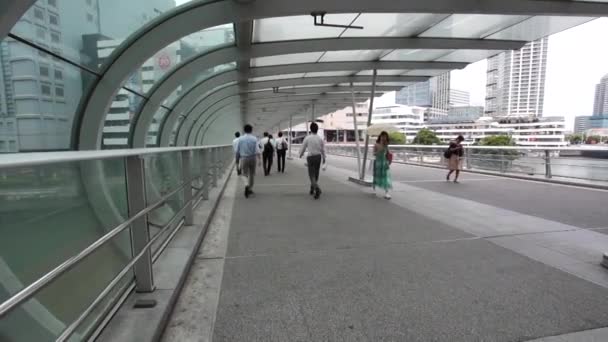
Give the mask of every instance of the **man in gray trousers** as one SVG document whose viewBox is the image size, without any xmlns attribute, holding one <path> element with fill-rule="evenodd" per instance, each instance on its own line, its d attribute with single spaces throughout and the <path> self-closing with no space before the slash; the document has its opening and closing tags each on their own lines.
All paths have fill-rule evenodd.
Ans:
<svg viewBox="0 0 608 342">
<path fill-rule="evenodd" d="M 305 138 L 300 152 L 300 159 L 308 149 L 307 163 L 308 167 L 308 172 L 311 184 L 310 189 L 310 195 L 314 195 L 315 200 L 319 198 L 321 194 L 321 190 L 318 184 L 321 163 L 325 164 L 326 158 L 323 139 L 317 135 L 318 129 L 318 125 L 313 122 L 310 126 L 311 134 Z"/>
<path fill-rule="evenodd" d="M 244 194 L 246 198 L 255 193 L 253 191 L 256 168 L 256 163 L 260 158 L 260 150 L 258 144 L 257 138 L 251 134 L 253 129 L 251 125 L 248 124 L 244 126 L 244 135 L 240 137 L 238 143 L 236 151 L 236 157 L 240 162 L 242 171 L 245 177 L 247 177 L 247 183 Z"/>
</svg>

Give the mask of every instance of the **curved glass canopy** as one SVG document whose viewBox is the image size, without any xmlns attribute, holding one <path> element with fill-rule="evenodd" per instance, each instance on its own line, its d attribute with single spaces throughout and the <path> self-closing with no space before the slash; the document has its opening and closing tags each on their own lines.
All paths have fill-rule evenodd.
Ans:
<svg viewBox="0 0 608 342">
<path fill-rule="evenodd" d="M 517 49 L 527 42 L 555 33 L 608 14 L 608 4 L 601 2 L 540 2 L 532 0 L 516 0 L 506 3 L 492 1 L 481 7 L 470 8 L 464 3 L 375 1 L 373 6 L 362 1 L 256 1 L 236 4 L 232 1 L 179 1 L 179 8 L 174 0 L 38 0 L 31 5 L 0 43 L 0 152 L 15 152 L 144 146 L 197 143 L 203 140 L 200 135 L 216 122 L 235 123 L 242 119 L 265 128 L 271 127 L 295 114 L 310 110 L 310 103 L 294 101 L 284 94 L 293 92 L 312 101 L 328 95 L 349 95 L 350 87 L 371 89 L 373 70 L 377 70 L 377 93 L 405 86 L 457 69 L 509 49 Z M 326 8 L 325 22 L 343 27 L 315 26 L 310 11 Z M 285 100 L 276 102 L 272 112 L 259 110 L 255 102 L 283 96 Z M 235 114 L 239 120 L 219 118 Z M 7 0 L 10 6 L 18 0 Z"/>
</svg>

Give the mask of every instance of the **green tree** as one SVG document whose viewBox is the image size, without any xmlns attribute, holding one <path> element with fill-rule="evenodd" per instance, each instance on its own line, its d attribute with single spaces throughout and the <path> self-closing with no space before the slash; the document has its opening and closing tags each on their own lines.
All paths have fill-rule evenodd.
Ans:
<svg viewBox="0 0 608 342">
<path fill-rule="evenodd" d="M 402 145 L 406 143 L 406 141 L 405 134 L 404 134 L 400 132 L 391 132 L 393 133 L 389 133 L 389 140 L 390 144 L 397 145 Z"/>
<path fill-rule="evenodd" d="M 484 138 L 481 140 L 479 145 L 484 146 L 514 146 L 515 144 L 513 140 L 510 136 L 506 135 L 491 135 L 493 136 L 488 136 Z"/>
<path fill-rule="evenodd" d="M 417 134 L 412 143 L 415 145 L 430 145 L 441 144 L 440 140 L 434 132 L 426 128 L 422 128 Z"/>
<path fill-rule="evenodd" d="M 566 138 L 571 144 L 580 144 L 583 140 L 583 136 L 580 134 L 569 134 L 571 135 L 567 135 Z"/>
<path fill-rule="evenodd" d="M 587 137 L 586 142 L 588 144 L 596 144 L 600 142 L 601 142 L 601 137 L 597 135 L 592 135 Z"/>
</svg>

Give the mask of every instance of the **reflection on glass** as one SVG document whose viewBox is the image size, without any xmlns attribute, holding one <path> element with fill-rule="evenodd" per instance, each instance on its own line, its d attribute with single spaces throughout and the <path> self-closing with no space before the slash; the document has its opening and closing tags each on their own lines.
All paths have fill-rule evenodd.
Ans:
<svg viewBox="0 0 608 342">
<path fill-rule="evenodd" d="M 102 136 L 102 149 L 113 149 L 128 148 L 129 144 L 129 134 L 131 127 L 131 121 L 136 111 L 144 101 L 144 98 L 125 89 L 121 88 L 115 96 L 110 106 L 109 111 L 106 116 Z"/>
<path fill-rule="evenodd" d="M 145 157 L 146 177 L 146 196 L 148 205 L 156 203 L 164 196 L 180 187 L 182 181 L 181 156 L 180 152 L 175 152 L 171 153 L 166 153 Z M 151 238 L 159 232 L 179 211 L 183 206 L 183 196 L 181 190 L 168 199 L 165 204 L 152 212 L 148 216 L 149 230 Z"/>
<path fill-rule="evenodd" d="M 127 215 L 124 163 L 122 159 L 103 160 L 20 168 L 0 171 L 0 230 L 3 237 L 0 241 L 0 303 L 44 275 L 104 235 L 125 219 Z M 0 320 L 0 340 L 5 341 L 43 341 L 52 340 L 79 315 L 124 266 L 131 256 L 129 233 L 125 231 L 74 268 L 62 276 L 28 302 L 22 305 L 7 318 Z M 23 338 L 26 333 L 32 338 Z"/>
<path fill-rule="evenodd" d="M 11 30 L 13 34 L 45 47 L 77 64 L 86 66 L 94 70 L 98 70 L 103 66 L 111 52 L 123 42 L 129 36 L 156 17 L 177 6 L 175 0 L 70 0 L 38 0 Z M 183 3 L 188 1 L 178 1 Z"/>
<path fill-rule="evenodd" d="M 159 147 L 159 135 L 158 137 L 160 125 L 162 121 L 165 117 L 169 111 L 163 107 L 159 107 L 153 118 L 152 122 L 150 124 L 147 135 L 146 140 L 146 147 Z"/>
<path fill-rule="evenodd" d="M 0 84 L 0 153 L 26 152 L 70 149 L 73 125 L 80 98 L 84 92 L 94 80 L 96 76 L 65 63 L 26 45 L 10 38 L 0 41 L 0 75 L 4 75 Z"/>
<path fill-rule="evenodd" d="M 156 82 L 182 62 L 191 58 L 222 46 L 234 43 L 234 32 L 232 23 L 206 29 L 189 35 L 171 44 L 159 51 L 142 65 L 141 69 L 133 73 L 131 78 L 140 78 L 140 83 L 130 86 L 139 92 L 147 94 Z"/>
<path fill-rule="evenodd" d="M 192 77 L 183 80 L 177 88 L 164 100 L 162 104 L 167 107 L 172 107 L 177 99 L 191 88 L 196 85 L 205 80 L 213 76 L 236 67 L 236 62 L 230 62 L 213 67 L 202 71 L 196 74 Z"/>
</svg>

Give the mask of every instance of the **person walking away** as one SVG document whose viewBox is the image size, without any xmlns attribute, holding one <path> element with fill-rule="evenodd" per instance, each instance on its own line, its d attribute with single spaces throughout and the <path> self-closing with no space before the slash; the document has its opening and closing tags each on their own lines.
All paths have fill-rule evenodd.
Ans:
<svg viewBox="0 0 608 342">
<path fill-rule="evenodd" d="M 448 149 L 445 154 L 445 156 L 448 160 L 448 167 L 449 171 L 446 177 L 446 181 L 450 181 L 450 177 L 455 171 L 454 183 L 459 183 L 458 180 L 461 168 L 462 168 L 462 157 L 464 153 L 464 149 L 462 145 L 464 138 L 461 134 L 455 140 L 450 142 Z"/>
<path fill-rule="evenodd" d="M 237 152 L 238 150 L 238 143 L 240 136 L 240 132 L 235 132 L 235 138 L 232 143 L 235 156 L 235 163 L 237 171 L 237 175 L 241 175 L 241 167 L 239 163 L 239 160 Z"/>
<path fill-rule="evenodd" d="M 277 162 L 278 172 L 283 173 L 285 172 L 286 153 L 288 149 L 288 145 L 287 140 L 283 137 L 283 133 L 279 131 L 278 135 L 278 139 L 276 141 L 277 158 Z"/>
<path fill-rule="evenodd" d="M 272 165 L 274 153 L 274 142 L 271 135 L 268 134 L 268 132 L 264 132 L 264 138 L 261 139 L 260 145 L 262 152 L 264 175 L 269 176 Z"/>
<path fill-rule="evenodd" d="M 250 195 L 254 194 L 253 189 L 255 179 L 256 167 L 256 162 L 259 162 L 260 153 L 257 138 L 252 135 L 253 127 L 248 124 L 244 126 L 244 135 L 239 138 L 237 149 L 237 158 L 241 164 L 242 171 L 246 179 L 245 196 L 247 199 Z"/>
<path fill-rule="evenodd" d="M 374 146 L 374 151 L 375 159 L 373 165 L 374 169 L 373 176 L 373 183 L 374 191 L 377 187 L 385 191 L 384 199 L 391 199 L 390 191 L 392 188 L 392 181 L 390 171 L 390 165 L 392 162 L 392 155 L 389 149 L 389 134 L 384 130 L 378 137 L 375 145 Z"/>
<path fill-rule="evenodd" d="M 307 162 L 308 172 L 311 184 L 310 187 L 310 195 L 314 195 L 315 200 L 319 198 L 321 194 L 321 190 L 318 184 L 321 163 L 326 164 L 326 157 L 323 139 L 317 135 L 318 129 L 318 125 L 313 122 L 310 126 L 311 134 L 304 139 L 300 152 L 300 158 L 302 158 L 305 152 L 308 150 Z"/>
</svg>

